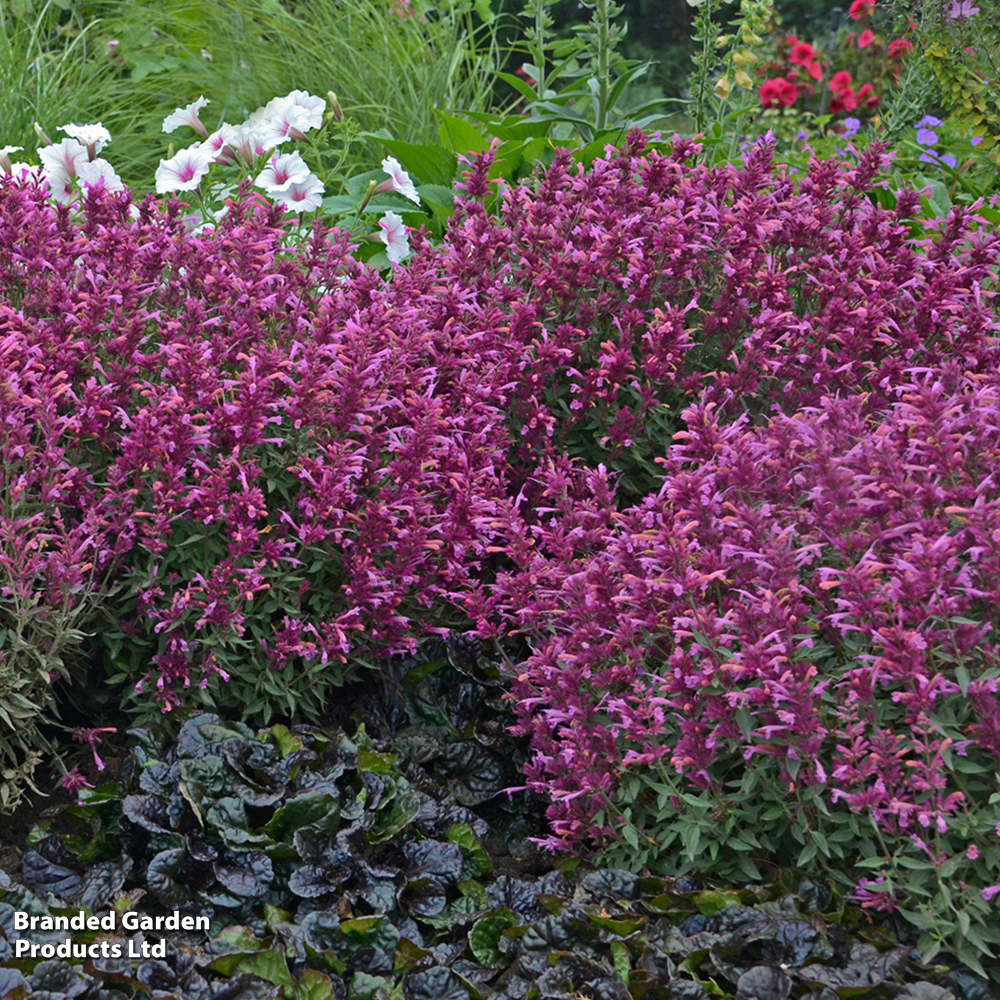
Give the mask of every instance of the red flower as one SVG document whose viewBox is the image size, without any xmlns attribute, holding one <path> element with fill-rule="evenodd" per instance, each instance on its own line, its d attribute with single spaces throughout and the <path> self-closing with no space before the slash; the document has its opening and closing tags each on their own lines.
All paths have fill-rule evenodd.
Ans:
<svg viewBox="0 0 1000 1000">
<path fill-rule="evenodd" d="M 792 47 L 789 57 L 790 62 L 794 65 L 805 66 L 814 60 L 815 54 L 812 46 L 807 43 L 799 42 Z"/>
<path fill-rule="evenodd" d="M 822 79 L 823 73 L 822 65 L 817 61 L 810 64 L 807 69 L 808 74 L 813 80 L 818 81 Z"/>
<path fill-rule="evenodd" d="M 859 48 L 864 49 L 871 45 L 875 39 L 875 35 L 870 29 L 866 29 L 859 37 L 857 43 Z"/>
<path fill-rule="evenodd" d="M 795 103 L 799 95 L 799 90 L 793 83 L 783 78 L 777 78 L 766 81 L 761 87 L 759 93 L 762 105 L 766 107 L 773 107 L 778 105 L 788 107 Z"/>
<path fill-rule="evenodd" d="M 888 50 L 888 55 L 891 60 L 897 60 L 910 53 L 913 49 L 913 45 L 908 39 L 897 39 L 889 43 Z"/>
<path fill-rule="evenodd" d="M 851 86 L 847 86 L 838 92 L 835 97 L 831 100 L 830 109 L 831 113 L 836 113 L 840 111 L 851 111 L 856 109 L 858 104 L 857 95 Z"/>
<path fill-rule="evenodd" d="M 875 7 L 875 0 L 853 0 L 849 9 L 849 17 L 855 20 L 867 18 L 873 14 Z"/>
<path fill-rule="evenodd" d="M 832 76 L 830 83 L 830 89 L 835 94 L 839 94 L 839 92 L 850 87 L 852 80 L 851 74 L 847 70 L 842 70 Z"/>
<path fill-rule="evenodd" d="M 857 103 L 863 103 L 865 107 L 872 108 L 878 107 L 880 103 L 880 97 L 874 93 L 874 87 L 870 84 L 865 84 L 857 91 Z"/>
</svg>

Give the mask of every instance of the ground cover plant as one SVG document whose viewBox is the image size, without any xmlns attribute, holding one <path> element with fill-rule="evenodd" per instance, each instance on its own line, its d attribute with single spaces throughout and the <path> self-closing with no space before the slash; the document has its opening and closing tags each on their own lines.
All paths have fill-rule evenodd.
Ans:
<svg viewBox="0 0 1000 1000">
<path fill-rule="evenodd" d="M 355 715 L 393 716 L 424 763 L 388 751 L 354 720 L 351 737 L 341 728 L 275 726 L 258 732 L 205 713 L 187 721 L 172 745 L 141 729 L 120 781 L 87 791 L 60 818 L 76 820 L 76 833 L 60 835 L 39 829 L 23 859 L 21 883 L 0 870 L 0 987 L 16 996 L 171 995 L 183 998 L 231 997 L 414 998 L 707 998 L 710 990 L 771 998 L 824 989 L 921 1000 L 982 996 L 970 975 L 922 963 L 911 946 L 892 945 L 889 929 L 873 926 L 862 908 L 843 904 L 824 881 L 777 882 L 739 891 L 716 888 L 695 878 L 640 877 L 626 870 L 589 868 L 508 873 L 486 849 L 488 825 L 478 813 L 490 789 L 463 784 L 458 800 L 430 776 L 433 717 L 471 720 L 469 694 L 488 692 L 470 676 L 489 667 L 461 635 L 448 642 L 450 665 L 432 651 L 407 662 L 397 674 L 399 695 L 389 686 L 373 701 L 355 703 Z M 75 915 L 80 908 L 116 913 L 115 929 L 79 936 L 70 949 L 52 916 Z M 179 911 L 205 919 L 205 926 L 180 934 L 155 930 L 154 918 Z M 26 912 L 40 930 L 18 930 L 14 911 Z M 502 749 L 495 766 L 511 766 Z"/>
</svg>

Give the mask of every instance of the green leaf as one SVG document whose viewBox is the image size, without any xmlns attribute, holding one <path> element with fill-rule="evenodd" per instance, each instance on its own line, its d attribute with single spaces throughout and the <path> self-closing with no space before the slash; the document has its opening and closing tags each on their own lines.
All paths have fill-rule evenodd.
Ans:
<svg viewBox="0 0 1000 1000">
<path fill-rule="evenodd" d="M 517 920 L 509 909 L 503 908 L 494 913 L 481 918 L 474 924 L 468 935 L 469 946 L 476 961 L 486 968 L 502 968 L 507 963 L 499 948 L 499 940 L 505 931 L 517 926 Z"/>
<path fill-rule="evenodd" d="M 447 840 L 460 846 L 463 854 L 464 864 L 462 875 L 463 880 L 474 879 L 489 873 L 493 867 L 488 855 L 468 824 L 463 823 L 451 826 L 446 833 Z"/>
<path fill-rule="evenodd" d="M 707 917 L 713 916 L 721 910 L 729 906 L 741 905 L 741 900 L 739 894 L 735 892 L 726 892 L 715 890 L 706 890 L 698 893 L 694 898 L 695 905 L 700 913 Z"/>
<path fill-rule="evenodd" d="M 412 174 L 415 181 L 444 185 L 450 185 L 455 177 L 457 163 L 455 154 L 437 146 L 409 143 L 392 138 L 384 130 L 374 133 L 362 133 L 362 137 L 376 139 L 396 158 L 406 171 Z"/>
<path fill-rule="evenodd" d="M 621 981 L 627 985 L 629 981 L 629 974 L 631 970 L 631 959 L 629 951 L 625 944 L 616 940 L 611 942 L 611 949 L 613 958 L 613 962 L 616 973 Z"/>
<path fill-rule="evenodd" d="M 295 983 L 288 969 L 284 954 L 274 950 L 264 950 L 251 953 L 235 954 L 222 956 L 210 964 L 209 968 L 230 978 L 237 973 L 248 973 L 259 977 L 275 985 L 284 987 L 290 992 L 294 990 Z"/>
</svg>

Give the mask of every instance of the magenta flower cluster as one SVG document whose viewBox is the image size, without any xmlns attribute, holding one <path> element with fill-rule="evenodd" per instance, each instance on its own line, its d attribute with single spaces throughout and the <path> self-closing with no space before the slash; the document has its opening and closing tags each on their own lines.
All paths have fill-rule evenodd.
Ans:
<svg viewBox="0 0 1000 1000">
<path fill-rule="evenodd" d="M 869 197 L 889 158 L 875 145 L 855 163 L 814 161 L 805 176 L 790 176 L 761 142 L 737 165 L 697 166 L 687 139 L 655 149 L 637 132 L 587 169 L 562 150 L 538 182 L 495 195 L 488 152 L 467 171 L 455 215 L 440 246 L 416 236 L 413 261 L 384 278 L 353 260 L 344 234 L 317 227 L 300 247 L 288 246 L 279 213 L 246 199 L 232 205 L 218 232 L 191 237 L 176 205 L 131 213 L 128 194 L 91 193 L 78 220 L 35 189 L 0 181 L 0 324 L 4 490 L 30 498 L 3 521 L 6 558 L 44 529 L 46 544 L 22 559 L 23 586 L 53 601 L 73 594 L 83 565 L 108 574 L 109 652 L 116 666 L 164 709 L 190 702 L 214 674 L 244 707 L 286 689 L 332 686 L 368 643 L 389 654 L 410 648 L 420 632 L 471 620 L 485 638 L 516 628 L 533 649 L 514 680 L 513 704 L 534 748 L 527 787 L 551 797 L 549 848 L 587 848 L 618 836 L 619 789 L 633 775 L 656 771 L 674 783 L 668 819 L 704 792 L 725 803 L 735 771 L 768 773 L 790 812 L 818 790 L 823 809 L 871 816 L 879 831 L 943 865 L 941 839 L 966 820 L 973 803 L 955 779 L 957 758 L 990 769 L 1000 755 L 997 648 L 990 624 L 1000 609 L 1000 351 L 995 301 L 1000 235 L 965 208 L 936 223 L 919 218 L 919 194 L 900 190 L 890 211 Z M 969 835 L 962 856 L 981 866 L 998 848 Z"/>
<path fill-rule="evenodd" d="M 503 459 L 507 443 L 497 380 L 479 375 L 481 338 L 462 318 L 467 293 L 399 273 L 392 283 L 351 259 L 345 234 L 319 232 L 297 251 L 285 247 L 280 211 L 247 202 L 235 206 L 217 235 L 191 238 L 176 204 L 162 214 L 149 199 L 132 218 L 128 193 L 91 192 L 79 219 L 45 199 L 45 188 L 4 182 L 0 198 L 0 379 L 4 433 L 0 447 L 0 487 L 23 502 L 3 514 L 4 557 L 13 580 L 52 605 L 71 599 L 95 571 L 107 577 L 103 633 L 117 668 L 168 711 L 216 675 L 236 681 L 230 696 L 244 711 L 282 682 L 293 687 L 314 667 L 309 683 L 330 688 L 344 677 L 335 670 L 360 643 L 390 652 L 411 648 L 435 605 L 454 603 L 472 586 L 505 491 Z"/>
<path fill-rule="evenodd" d="M 516 191 L 500 236 L 483 220 L 464 248 L 478 248 L 480 293 L 500 299 L 507 285 L 541 290 L 529 319 L 557 329 L 574 307 L 584 329 L 608 319 L 619 339 L 600 343 L 600 363 L 579 370 L 567 330 L 559 343 L 570 397 L 587 401 L 603 384 L 630 385 L 642 405 L 619 409 L 609 436 L 624 446 L 648 408 L 679 386 L 690 401 L 673 445 L 661 441 L 662 486 L 640 502 L 623 509 L 606 468 L 575 469 L 544 440 L 558 419 L 544 401 L 559 390 L 555 381 L 519 401 L 543 460 L 505 528 L 513 570 L 502 573 L 488 610 L 530 635 L 534 651 L 514 684 L 513 703 L 535 748 L 527 787 L 552 797 L 550 849 L 580 848 L 616 837 L 615 793 L 627 774 L 663 765 L 686 787 L 727 795 L 722 778 L 732 760 L 776 767 L 791 803 L 801 787 L 817 786 L 896 836 L 942 832 L 969 804 L 947 783 L 945 760 L 972 753 L 1000 759 L 997 649 L 990 624 L 1000 610 L 1000 385 L 995 294 L 1000 234 L 961 208 L 939 223 L 917 221 L 918 194 L 898 191 L 895 211 L 879 208 L 867 195 L 888 159 L 876 146 L 853 167 L 818 161 L 798 184 L 770 163 L 769 146 L 749 151 L 742 167 L 688 168 L 674 157 L 625 154 L 582 175 L 558 159 L 537 195 Z M 628 355 L 629 331 L 643 344 L 640 358 Z M 948 735 L 940 717 L 953 717 L 963 739 Z M 605 296 L 584 295 L 596 280 Z"/>
</svg>

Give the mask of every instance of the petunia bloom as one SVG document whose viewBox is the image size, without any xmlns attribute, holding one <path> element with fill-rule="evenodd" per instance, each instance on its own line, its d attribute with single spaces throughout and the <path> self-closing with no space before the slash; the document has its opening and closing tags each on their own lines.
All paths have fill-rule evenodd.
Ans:
<svg viewBox="0 0 1000 1000">
<path fill-rule="evenodd" d="M 89 187 L 103 186 L 107 192 L 112 193 L 123 191 L 125 186 L 121 179 L 108 161 L 100 158 L 82 163 L 78 171 L 78 177 L 80 184 Z"/>
<path fill-rule="evenodd" d="M 87 147 L 89 157 L 93 160 L 106 144 L 111 143 L 111 133 L 99 122 L 92 124 L 80 125 L 73 123 L 58 127 L 60 130 Z"/>
<path fill-rule="evenodd" d="M 234 148 L 239 139 L 239 132 L 235 127 L 227 123 L 223 123 L 219 128 L 205 139 L 201 146 L 215 155 L 215 163 L 227 162 L 226 150 Z"/>
<path fill-rule="evenodd" d="M 381 163 L 382 169 L 390 175 L 390 179 L 379 184 L 375 189 L 375 193 L 381 193 L 387 191 L 394 191 L 419 204 L 420 199 L 410 177 L 395 158 L 387 157 Z"/>
<path fill-rule="evenodd" d="M 10 153 L 23 150 L 22 146 L 13 146 L 10 145 L 0 148 L 0 169 L 9 174 L 12 173 L 12 165 L 10 159 Z"/>
<path fill-rule="evenodd" d="M 275 196 L 275 203 L 282 206 L 289 211 L 300 213 L 317 209 L 321 206 L 324 186 L 318 177 L 310 173 L 301 181 L 291 183 L 286 190 L 278 192 Z"/>
<path fill-rule="evenodd" d="M 401 217 L 390 210 L 380 219 L 378 224 L 381 230 L 379 237 L 386 246 L 388 259 L 393 263 L 399 263 L 409 255 L 410 251 L 407 230 Z"/>
<path fill-rule="evenodd" d="M 786 107 L 793 105 L 798 98 L 799 94 L 798 88 L 788 80 L 784 78 L 776 78 L 765 82 L 761 87 L 759 93 L 761 102 L 764 107 L 773 107 L 778 105 Z"/>
<path fill-rule="evenodd" d="M 835 94 L 851 86 L 852 81 L 852 75 L 844 69 L 834 74 L 830 82 L 830 90 Z"/>
<path fill-rule="evenodd" d="M 286 191 L 294 184 L 306 181 L 310 174 L 309 168 L 298 152 L 273 155 L 264 169 L 256 178 L 255 185 L 263 188 L 271 195 Z"/>
<path fill-rule="evenodd" d="M 182 108 L 178 108 L 163 120 L 162 130 L 166 133 L 171 133 L 182 126 L 186 125 L 193 128 L 207 139 L 208 131 L 199 118 L 198 112 L 211 101 L 202 96 L 195 101 Z"/>
<path fill-rule="evenodd" d="M 156 192 L 163 193 L 186 190 L 195 190 L 213 163 L 214 156 L 212 152 L 198 144 L 180 150 L 170 160 L 162 160 L 155 174 Z"/>
<path fill-rule="evenodd" d="M 812 46 L 807 43 L 799 42 L 792 47 L 789 56 L 789 60 L 793 65 L 806 66 L 814 60 L 816 54 Z"/>
</svg>

